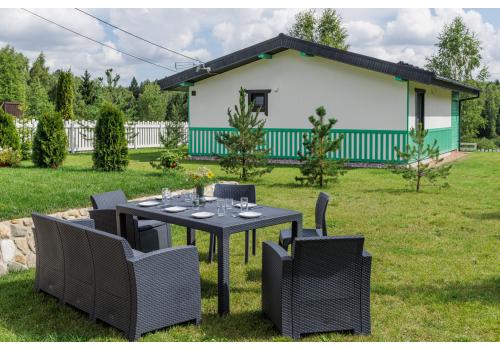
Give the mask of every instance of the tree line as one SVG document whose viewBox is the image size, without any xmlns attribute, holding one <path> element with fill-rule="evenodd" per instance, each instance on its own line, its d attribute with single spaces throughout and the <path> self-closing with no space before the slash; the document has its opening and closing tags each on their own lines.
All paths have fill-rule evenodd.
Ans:
<svg viewBox="0 0 500 350">
<path fill-rule="evenodd" d="M 20 103 L 25 117 L 37 119 L 46 112 L 58 112 L 67 120 L 96 120 L 101 106 L 107 102 L 115 104 L 124 114 L 128 121 L 162 121 L 166 120 L 181 121 L 187 121 L 187 94 L 183 92 L 162 91 L 156 81 L 145 80 L 139 83 L 134 76 L 128 88 L 119 84 L 120 75 L 115 73 L 112 68 L 107 69 L 102 76 L 94 77 L 86 70 L 80 77 L 67 70 L 57 69 L 51 72 L 42 51 L 31 64 L 26 56 L 8 45 L 0 49 L 0 101 L 14 101 Z"/>
</svg>

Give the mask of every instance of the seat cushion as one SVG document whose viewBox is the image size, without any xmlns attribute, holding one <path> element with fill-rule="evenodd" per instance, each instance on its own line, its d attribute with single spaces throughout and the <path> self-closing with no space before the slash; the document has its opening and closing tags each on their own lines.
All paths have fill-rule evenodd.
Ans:
<svg viewBox="0 0 500 350">
<path fill-rule="evenodd" d="M 166 225 L 164 222 L 155 220 L 138 220 L 138 227 L 139 231 L 145 231 L 159 226 Z"/>
<path fill-rule="evenodd" d="M 290 245 L 291 241 L 292 232 L 291 229 L 285 229 L 280 231 L 279 239 L 279 243 L 283 248 L 287 250 L 289 245 Z M 321 231 L 316 229 L 306 228 L 305 227 L 302 231 L 302 236 L 305 237 L 321 237 L 322 235 Z"/>
</svg>

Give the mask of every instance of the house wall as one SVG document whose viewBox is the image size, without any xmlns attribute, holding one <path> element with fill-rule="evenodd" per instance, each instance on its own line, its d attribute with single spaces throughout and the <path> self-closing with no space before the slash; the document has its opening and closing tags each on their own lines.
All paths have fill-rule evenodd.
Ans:
<svg viewBox="0 0 500 350">
<path fill-rule="evenodd" d="M 383 74 L 318 57 L 303 57 L 295 50 L 289 50 L 273 55 L 272 59 L 263 59 L 195 83 L 189 90 L 196 90 L 196 96 L 190 96 L 190 127 L 227 127 L 227 109 L 234 106 L 238 101 L 238 91 L 241 86 L 247 89 L 271 89 L 269 96 L 269 112 L 267 117 L 261 113 L 266 119 L 266 128 L 311 128 L 307 118 L 319 106 L 324 106 L 329 116 L 335 117 L 339 122 L 334 127 L 338 129 L 406 130 L 406 83 L 395 80 L 393 76 Z"/>
<path fill-rule="evenodd" d="M 424 121 L 424 127 L 427 129 L 450 128 L 452 126 L 451 109 L 451 105 L 452 91 L 432 85 L 427 85 L 410 82 L 409 87 L 409 128 L 413 128 L 416 127 L 415 122 L 415 90 L 416 88 L 425 90 L 424 111 L 425 120 Z"/>
</svg>

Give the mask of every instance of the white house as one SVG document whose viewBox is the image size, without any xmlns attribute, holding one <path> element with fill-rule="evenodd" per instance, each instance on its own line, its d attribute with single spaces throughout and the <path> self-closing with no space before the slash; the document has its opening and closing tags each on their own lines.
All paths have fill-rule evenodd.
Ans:
<svg viewBox="0 0 500 350">
<path fill-rule="evenodd" d="M 403 149 L 408 142 L 408 132 L 420 121 L 429 132 L 429 142 L 437 138 L 441 153 L 446 153 L 459 148 L 459 113 L 461 99 L 479 97 L 479 89 L 440 77 L 429 71 L 403 63 L 394 63 L 294 38 L 281 34 L 276 37 L 206 63 L 203 67 L 195 67 L 165 78 L 159 81 L 161 88 L 167 90 L 186 90 L 189 94 L 189 154 L 196 156 L 211 156 L 226 152 L 216 141 L 216 133 L 229 130 L 227 110 L 237 104 L 240 86 L 246 90 L 249 100 L 260 108 L 262 117 L 266 119 L 266 142 L 271 151 L 271 158 L 297 159 L 297 151 L 302 149 L 302 134 L 310 132 L 311 127 L 308 118 L 320 106 L 325 106 L 328 116 L 338 119 L 333 135 L 344 134 L 344 140 L 340 151 L 330 156 L 334 158 L 348 158 L 351 162 L 374 163 L 401 162 L 393 148 Z"/>
</svg>

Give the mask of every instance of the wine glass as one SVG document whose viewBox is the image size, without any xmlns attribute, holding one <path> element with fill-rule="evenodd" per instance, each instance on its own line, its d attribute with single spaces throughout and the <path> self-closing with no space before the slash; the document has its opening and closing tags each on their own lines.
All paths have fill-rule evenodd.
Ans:
<svg viewBox="0 0 500 350">
<path fill-rule="evenodd" d="M 244 211 L 248 211 L 248 197 L 241 197 L 240 200 L 240 208 L 242 212 Z"/>
</svg>

